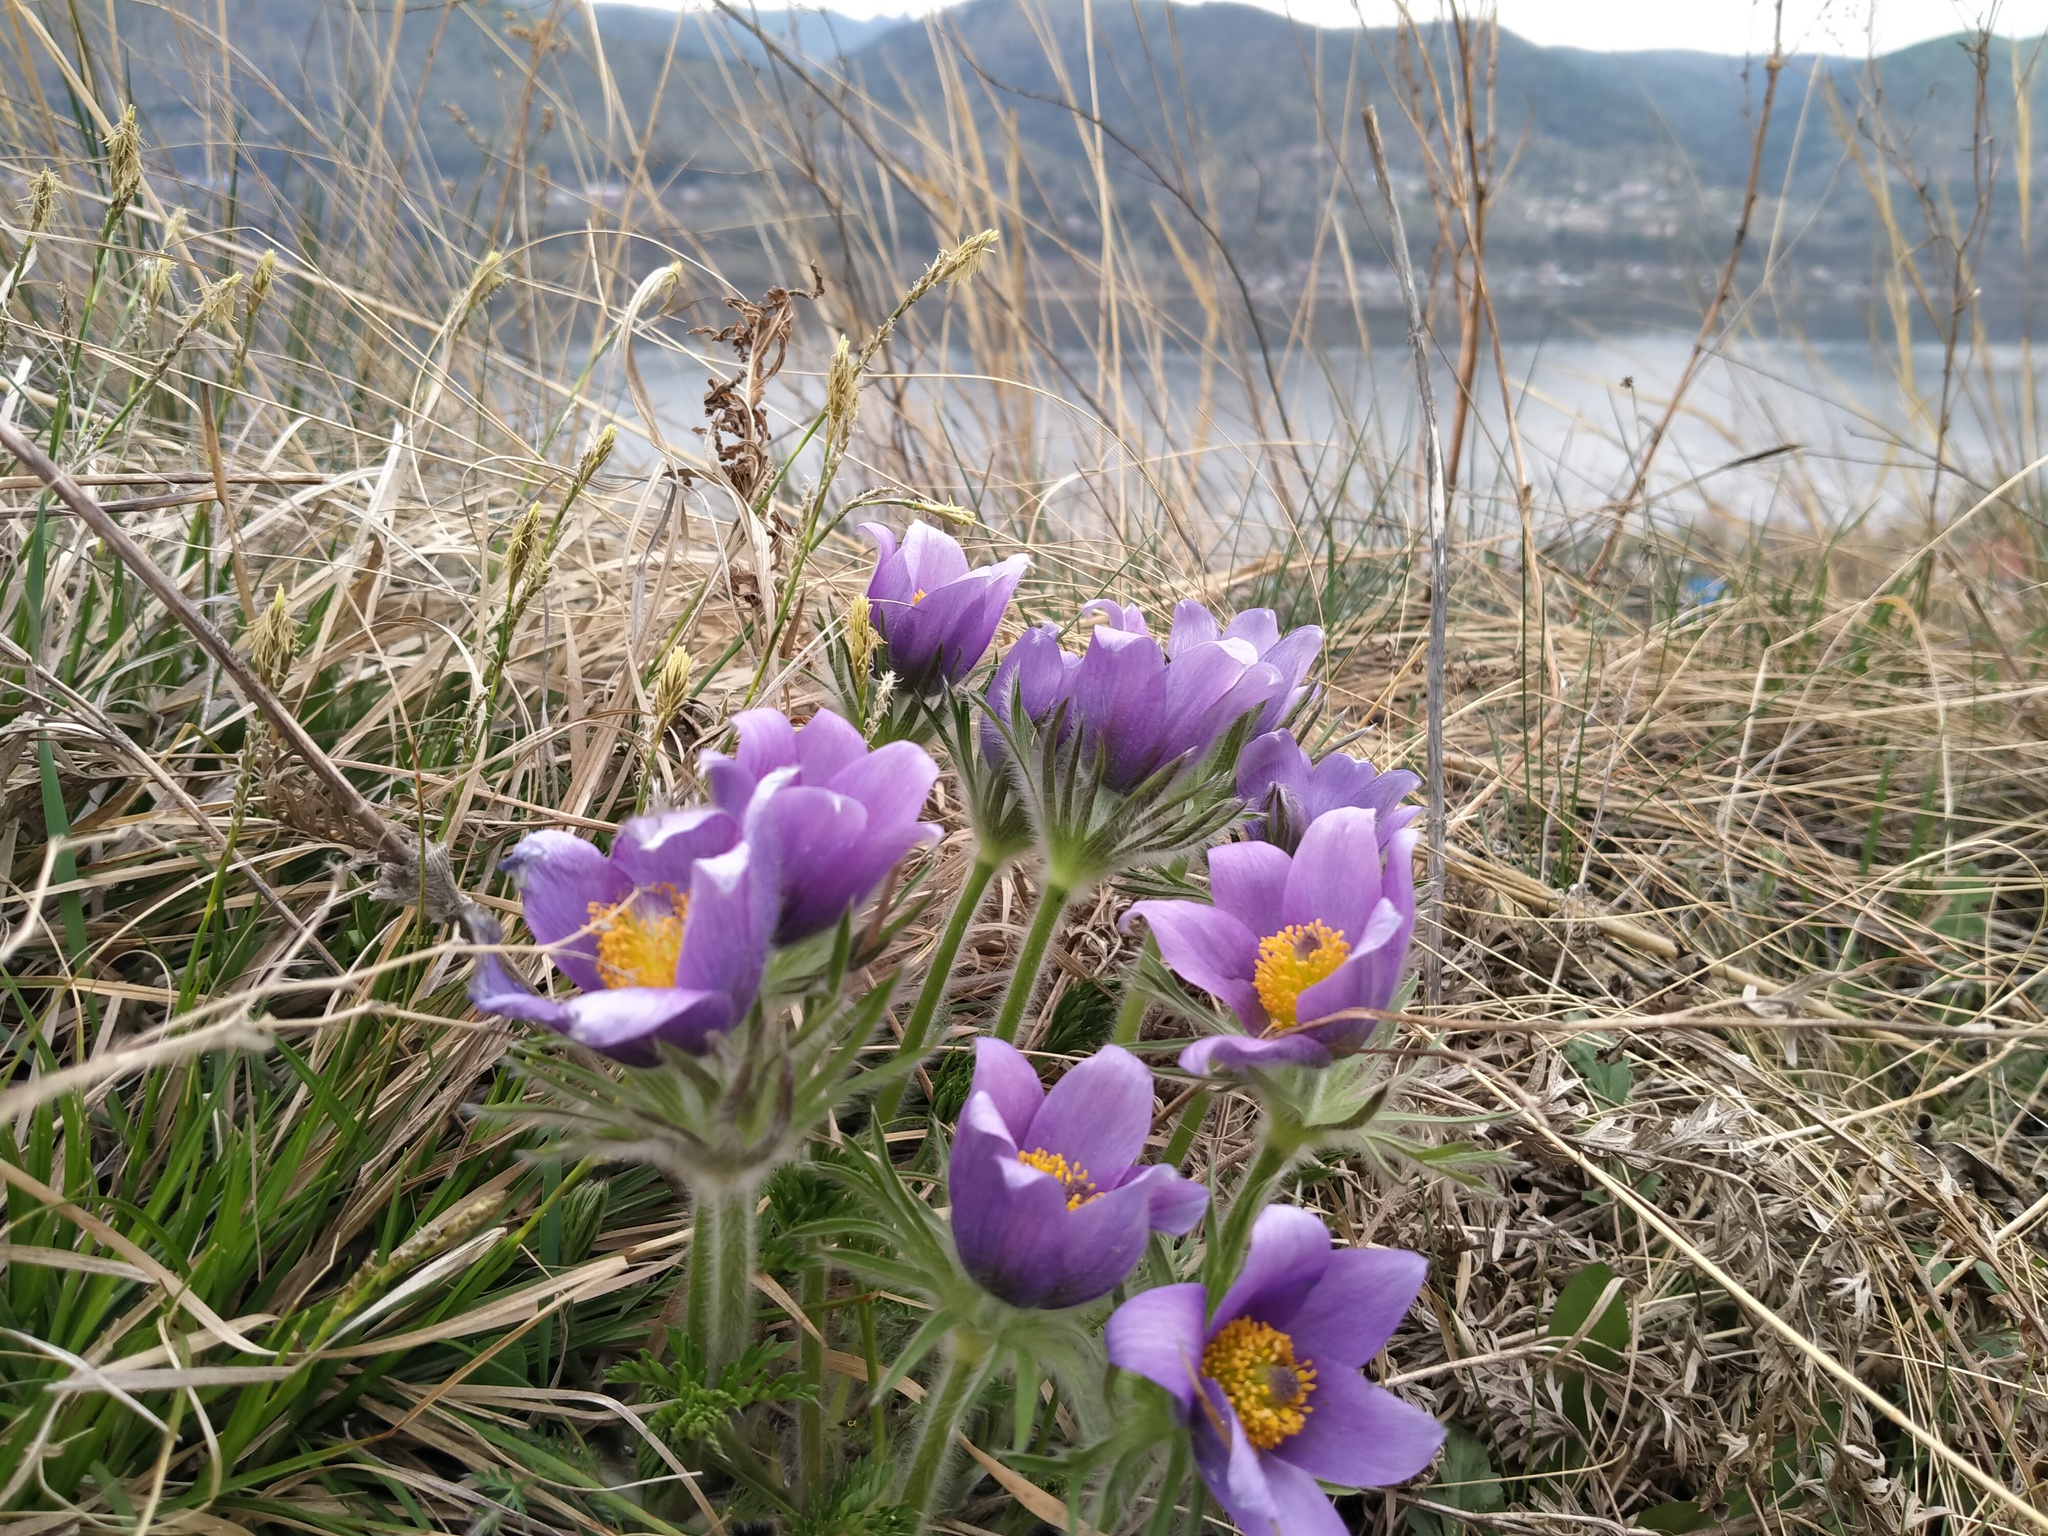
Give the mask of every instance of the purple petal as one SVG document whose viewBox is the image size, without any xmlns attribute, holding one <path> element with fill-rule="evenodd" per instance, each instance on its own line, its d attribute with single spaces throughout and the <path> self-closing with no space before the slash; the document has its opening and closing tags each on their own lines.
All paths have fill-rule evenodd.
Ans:
<svg viewBox="0 0 2048 1536">
<path fill-rule="evenodd" d="M 527 835 L 500 864 L 519 888 L 526 925 L 537 943 L 550 948 L 550 958 L 581 990 L 600 990 L 595 935 L 589 932 L 593 906 L 606 907 L 624 900 L 632 892 L 633 880 L 588 842 L 552 829 Z"/>
<path fill-rule="evenodd" d="M 916 821 L 940 772 L 936 763 L 923 748 L 909 741 L 891 742 L 849 764 L 829 781 L 807 781 L 858 801 L 866 808 L 871 829 L 907 827 Z"/>
<path fill-rule="evenodd" d="M 681 894 L 689 892 L 692 867 L 697 860 L 725 853 L 739 841 L 739 823 L 725 810 L 700 805 L 632 818 L 619 827 L 612 846 L 611 860 L 639 890 L 668 885 Z"/>
<path fill-rule="evenodd" d="M 985 1092 L 972 1092 L 960 1115 L 949 1160 L 948 1192 L 955 1243 L 964 1268 L 977 1279 L 995 1271 L 1013 1202 L 1003 1168 L 1017 1162 L 1017 1149 L 993 1100 Z"/>
<path fill-rule="evenodd" d="M 1192 1407 L 1206 1340 L 1205 1326 L 1206 1290 L 1199 1282 L 1161 1286 L 1136 1295 L 1115 1310 L 1105 1325 L 1104 1340 L 1110 1362 L 1120 1368 L 1148 1378 L 1174 1396 L 1184 1411 Z"/>
<path fill-rule="evenodd" d="M 1236 1075 L 1250 1069 L 1296 1065 L 1327 1066 L 1331 1058 L 1330 1050 L 1308 1033 L 1297 1032 L 1269 1038 L 1217 1034 L 1200 1039 L 1184 1049 L 1177 1061 L 1182 1070 L 1196 1076 Z"/>
<path fill-rule="evenodd" d="M 1106 1295 L 1132 1272 L 1142 1255 L 1149 1235 L 1149 1191 L 1132 1183 L 1062 1212 L 1058 1269 L 1036 1305 L 1055 1308 L 1080 1305 Z"/>
<path fill-rule="evenodd" d="M 868 756 L 867 743 L 858 730 L 831 710 L 820 710 L 795 734 L 795 752 L 803 784 L 819 787 L 831 787 L 836 776 Z"/>
<path fill-rule="evenodd" d="M 1333 1250 L 1321 1278 L 1288 1319 L 1266 1319 L 1293 1336 L 1297 1355 L 1310 1358 L 1319 1366 L 1353 1372 L 1381 1351 L 1410 1310 L 1426 1276 L 1427 1264 L 1421 1255 L 1401 1249 L 1369 1248 Z"/>
<path fill-rule="evenodd" d="M 1317 1375 L 1303 1429 L 1268 1453 L 1268 1475 L 1284 1506 L 1288 1502 L 1273 1462 L 1284 1462 L 1303 1477 L 1352 1488 L 1385 1487 L 1403 1482 L 1429 1466 L 1445 1437 L 1445 1429 L 1434 1417 L 1359 1376 L 1355 1370 L 1327 1368 L 1316 1358 Z"/>
<path fill-rule="evenodd" d="M 480 959 L 469 989 L 470 1000 L 480 1010 L 490 1014 L 544 1024 L 559 1031 L 565 1029 L 568 1016 L 565 1002 L 535 993 L 516 976 L 497 954 L 485 954 Z"/>
<path fill-rule="evenodd" d="M 1416 905 L 1413 881 L 1415 852 L 1421 838 L 1421 830 L 1404 825 L 1395 835 L 1387 838 L 1384 870 L 1382 875 L 1381 896 L 1401 914 L 1401 923 L 1391 944 L 1404 954 L 1411 940 L 1416 917 Z"/>
<path fill-rule="evenodd" d="M 1123 605 L 1109 599 L 1096 599 L 1084 604 L 1081 611 L 1084 620 L 1091 617 L 1097 620 L 1097 627 L 1104 627 L 1132 635 L 1143 636 L 1149 633 L 1142 611 L 1135 605 Z"/>
<path fill-rule="evenodd" d="M 1213 613 L 1200 601 L 1189 599 L 1176 604 L 1167 647 L 1169 658 L 1175 658 L 1195 646 L 1220 640 L 1221 633 Z"/>
<path fill-rule="evenodd" d="M 1259 938 L 1239 920 L 1218 908 L 1191 901 L 1146 900 L 1133 904 L 1122 921 L 1126 928 L 1135 917 L 1146 920 L 1167 966 L 1182 979 L 1218 998 L 1233 1010 L 1249 1031 L 1263 1030 L 1268 1020 L 1252 980 Z"/>
<path fill-rule="evenodd" d="M 1241 639 L 1251 643 L 1257 655 L 1262 657 L 1280 641 L 1280 633 L 1276 615 L 1272 609 L 1256 608 L 1238 614 L 1221 633 L 1224 639 Z"/>
<path fill-rule="evenodd" d="M 1239 759 L 1235 784 L 1239 795 L 1254 807 L 1262 806 L 1270 790 L 1277 784 L 1290 788 L 1307 803 L 1318 770 L 1312 769 L 1307 753 L 1288 731 L 1277 730 L 1254 737 L 1246 746 Z"/>
<path fill-rule="evenodd" d="M 1143 1186 L 1149 1202 L 1148 1224 L 1151 1230 L 1179 1236 L 1189 1232 L 1201 1218 L 1208 1205 L 1209 1195 L 1206 1187 L 1162 1165 L 1152 1165 L 1137 1170 L 1123 1187 Z"/>
<path fill-rule="evenodd" d="M 1291 865 L 1282 910 L 1283 922 L 1292 925 L 1321 921 L 1338 931 L 1356 948 L 1380 896 L 1381 849 L 1374 812 L 1339 808 L 1315 820 L 1304 833 Z"/>
<path fill-rule="evenodd" d="M 1103 624 L 1092 632 L 1088 649 L 1074 677 L 1073 698 L 1087 740 L 1100 744 L 1106 753 L 1108 783 L 1125 790 L 1145 778 L 1158 766 L 1157 745 L 1165 727 L 1163 690 L 1166 665 L 1156 643 L 1148 635 L 1127 633 Z"/>
<path fill-rule="evenodd" d="M 922 521 L 914 521 L 906 533 L 902 549 L 902 564 L 913 592 L 921 590 L 931 594 L 969 574 L 968 563 L 961 545 L 949 535 Z"/>
<path fill-rule="evenodd" d="M 1256 1217 L 1241 1272 L 1212 1316 L 1212 1332 L 1242 1314 L 1258 1320 L 1292 1316 L 1321 1277 L 1330 1259 L 1331 1235 L 1319 1217 L 1298 1207 L 1269 1206 Z"/>
<path fill-rule="evenodd" d="M 712 802 L 718 808 L 734 816 L 742 815 L 750 804 L 759 780 L 732 758 L 722 753 L 708 751 L 701 754 L 699 760 L 700 771 L 708 782 Z"/>
<path fill-rule="evenodd" d="M 1273 1453 L 1262 1456 L 1262 1466 L 1275 1511 L 1269 1531 L 1247 1529 L 1244 1536 L 1351 1536 L 1349 1529 L 1329 1498 L 1312 1477 Z"/>
<path fill-rule="evenodd" d="M 729 997 L 733 1018 L 743 1017 L 753 1002 L 763 968 L 775 911 L 774 881 L 767 872 L 755 869 L 755 850 L 744 843 L 730 852 L 696 863 L 689 891 L 689 904 L 676 973 L 678 987 L 723 993 Z"/>
<path fill-rule="evenodd" d="M 885 603 L 907 603 L 914 589 L 911 584 L 893 532 L 885 525 L 878 523 L 863 523 L 858 527 L 876 543 L 877 563 L 866 593 L 867 597 L 878 606 Z"/>
<path fill-rule="evenodd" d="M 1279 682 L 1278 674 L 1260 667 L 1254 649 L 1240 640 L 1193 646 L 1167 668 L 1163 709 L 1164 721 L 1159 750 L 1161 759 L 1206 751 L 1238 717 L 1261 704 Z"/>
<path fill-rule="evenodd" d="M 705 1049 L 711 1035 L 726 1031 L 737 1021 L 731 999 L 723 992 L 682 989 L 628 987 L 580 994 L 566 1003 L 568 1018 L 565 1033 L 584 1046 L 630 1062 L 653 1060 L 652 1042 L 661 1040 L 693 1053 Z"/>
<path fill-rule="evenodd" d="M 1374 1033 L 1381 1021 L 1366 1016 L 1335 1020 L 1335 1036 L 1317 1027 L 1319 1021 L 1356 1010 L 1385 1011 L 1397 990 L 1406 945 L 1394 943 L 1403 920 L 1393 904 L 1382 899 L 1376 907 L 1352 955 L 1332 975 L 1304 990 L 1297 999 L 1297 1019 L 1325 1044 L 1334 1046 L 1339 1038 L 1348 1043 L 1362 1043 Z"/>
<path fill-rule="evenodd" d="M 977 1219 L 983 1243 L 971 1255 L 967 1245 L 960 1248 L 963 1266 L 978 1283 L 1012 1305 L 1025 1308 L 1046 1305 L 1062 1280 L 1068 1191 L 1057 1179 L 1012 1157 L 983 1159 L 994 1178 L 986 1181 L 989 1216 Z M 956 1244 L 961 1230 L 957 1203 L 955 1219 Z"/>
<path fill-rule="evenodd" d="M 1022 1143 L 1046 1094 L 1027 1058 L 1012 1045 L 990 1036 L 980 1036 L 974 1042 L 975 1061 L 969 1094 L 987 1093 L 1013 1141 Z"/>
<path fill-rule="evenodd" d="M 1266 1463 L 1249 1441 L 1236 1413 L 1215 1381 L 1203 1378 L 1193 1441 L 1196 1462 L 1205 1482 L 1244 1536 L 1292 1536 L 1274 1532 L 1275 1500 L 1268 1482 Z"/>
<path fill-rule="evenodd" d="M 1019 1146 L 1057 1153 L 1071 1166 L 1085 1169 L 1100 1189 L 1116 1188 L 1140 1154 L 1149 1131 L 1154 1096 L 1152 1074 L 1133 1053 L 1109 1044 L 1069 1070 L 1049 1092 Z"/>
<path fill-rule="evenodd" d="M 758 708 L 745 711 L 733 717 L 731 723 L 740 739 L 736 756 L 739 765 L 757 780 L 776 769 L 798 766 L 799 761 L 795 728 L 781 712 L 770 708 Z"/>
<path fill-rule="evenodd" d="M 1308 625 L 1296 628 L 1275 643 L 1260 648 L 1261 659 L 1281 673 L 1290 691 L 1300 685 L 1322 649 L 1325 634 L 1319 626 Z"/>
<path fill-rule="evenodd" d="M 1225 844 L 1208 851 L 1208 866 L 1212 895 L 1216 907 L 1230 914 L 1255 935 L 1263 936 L 1275 933 L 1285 926 L 1281 914 L 1291 861 L 1286 851 L 1265 842 Z"/>
</svg>

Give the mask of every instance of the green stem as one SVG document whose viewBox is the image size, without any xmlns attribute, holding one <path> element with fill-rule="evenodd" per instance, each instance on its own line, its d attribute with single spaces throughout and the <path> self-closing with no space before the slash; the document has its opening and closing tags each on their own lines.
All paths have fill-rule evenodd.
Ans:
<svg viewBox="0 0 2048 1536">
<path fill-rule="evenodd" d="M 975 1396 L 990 1359 L 988 1340 L 957 1329 L 949 1340 L 939 1376 L 924 1402 L 917 1446 L 898 1502 L 911 1508 L 917 1520 L 919 1533 L 929 1529 L 935 1512 L 933 1508 L 960 1427 Z"/>
<path fill-rule="evenodd" d="M 800 1367 L 804 1381 L 812 1388 L 812 1398 L 799 1404 L 799 1454 L 804 1503 L 813 1509 L 820 1505 L 830 1484 L 825 1432 L 824 1375 L 824 1345 L 808 1329 L 800 1331 Z M 820 1326 L 827 1297 L 828 1272 L 825 1264 L 817 1263 L 804 1270 L 801 1299 L 803 1311 L 814 1327 Z"/>
<path fill-rule="evenodd" d="M 1212 1296 L 1218 1296 L 1239 1267 L 1251 1227 L 1274 1187 L 1293 1160 L 1294 1150 L 1275 1135 L 1271 1125 L 1265 1141 L 1251 1169 L 1231 1201 L 1218 1242 L 1210 1250 L 1203 1275 Z"/>
<path fill-rule="evenodd" d="M 688 1291 L 688 1333 L 702 1353 L 708 1375 L 737 1360 L 750 1342 L 754 1312 L 752 1289 L 756 1235 L 754 1190 L 749 1185 L 727 1186 L 712 1184 L 700 1187 L 697 1194 Z"/>
<path fill-rule="evenodd" d="M 1147 999 L 1138 984 L 1138 979 L 1134 969 L 1127 979 L 1126 987 L 1112 1035 L 1112 1043 L 1127 1046 L 1136 1042 L 1147 1006 Z"/>
<path fill-rule="evenodd" d="M 1065 910 L 1072 893 L 1066 886 L 1047 885 L 1021 952 L 993 1032 L 998 1039 L 1014 1043 L 1027 1004 L 1035 990 L 1039 973 L 1053 934 Z"/>
<path fill-rule="evenodd" d="M 959 949 L 984 894 L 1001 864 L 982 856 L 970 869 L 937 947 L 930 958 L 926 977 L 896 1053 L 897 1062 L 913 1062 L 922 1058 L 930 1028 L 944 994 Z M 878 1099 L 877 1122 L 886 1127 L 894 1118 L 907 1084 L 901 1079 L 887 1087 Z"/>
<path fill-rule="evenodd" d="M 1184 1161 L 1203 1122 L 1213 1098 L 1211 1091 L 1205 1087 L 1197 1092 L 1186 1107 L 1170 1140 L 1162 1160 L 1163 1166 L 1178 1169 Z"/>
</svg>

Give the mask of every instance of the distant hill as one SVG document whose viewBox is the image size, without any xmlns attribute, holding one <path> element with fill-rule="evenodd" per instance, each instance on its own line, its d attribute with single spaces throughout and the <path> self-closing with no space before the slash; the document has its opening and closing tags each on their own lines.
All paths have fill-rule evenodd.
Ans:
<svg viewBox="0 0 2048 1536">
<path fill-rule="evenodd" d="M 817 12 L 759 11 L 747 26 L 726 16 L 601 3 L 594 11 L 626 141 L 646 132 L 649 165 L 666 186 L 664 214 L 701 235 L 803 200 L 801 162 L 816 153 L 855 173 L 885 144 L 943 188 L 942 155 L 980 156 L 978 173 L 1001 185 L 1011 176 L 1039 228 L 1085 244 L 1096 225 L 1092 98 L 1126 240 L 1172 269 L 1167 228 L 1184 243 L 1212 229 L 1267 284 L 1298 278 L 1333 194 L 1356 238 L 1369 239 L 1352 194 L 1372 200 L 1357 111 L 1377 103 L 1413 217 L 1432 229 L 1422 149 L 1401 111 L 1423 65 L 1390 30 L 1314 29 L 1250 6 L 1129 0 L 1094 7 L 1093 81 L 1082 0 L 970 0 L 926 20 L 858 22 Z M 1539 46 L 1501 34 L 1493 112 L 1505 185 L 1492 216 L 1491 247 L 1504 294 L 1531 296 L 1588 284 L 1663 283 L 1719 257 L 1746 173 L 1765 74 L 1760 60 L 1681 52 L 1603 53 Z M 390 12 L 331 0 L 226 0 L 249 143 L 303 141 L 308 105 L 367 141 L 417 98 L 435 174 L 460 183 L 509 144 L 539 8 L 414 2 L 388 56 Z M 1764 167 L 1765 190 L 1791 193 L 1777 232 L 1798 242 L 1783 254 L 1847 291 L 1871 280 L 1875 222 L 1844 137 L 1874 166 L 1879 116 L 1934 199 L 1969 196 L 1976 71 L 1962 41 L 1946 39 L 1867 62 L 1805 56 L 1786 65 Z M 225 153 L 198 143 L 185 62 L 216 6 L 116 0 L 120 72 L 132 82 L 153 139 L 198 171 Z M 583 10 L 570 5 L 543 61 L 526 121 L 536 160 L 571 194 L 603 196 L 583 184 L 569 119 L 600 132 L 608 114 Z M 2013 263 L 2013 44 L 1992 42 L 1987 105 L 1998 176 L 1986 271 Z M 395 90 L 381 125 L 362 108 L 389 57 Z M 1908 213 L 1908 239 L 1925 238 L 1902 165 L 1894 164 L 1890 193 Z M 1450 89 L 1447 36 L 1432 26 L 1421 35 L 1441 88 Z M 964 139 L 943 125 L 966 111 L 976 132 Z M 893 217 L 917 219 L 914 198 L 896 197 Z"/>
</svg>

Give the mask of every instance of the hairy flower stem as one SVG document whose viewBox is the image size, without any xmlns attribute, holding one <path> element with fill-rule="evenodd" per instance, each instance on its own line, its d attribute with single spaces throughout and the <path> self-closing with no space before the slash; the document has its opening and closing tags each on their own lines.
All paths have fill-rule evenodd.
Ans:
<svg viewBox="0 0 2048 1536">
<path fill-rule="evenodd" d="M 909 1062 L 921 1059 L 929 1032 L 946 989 L 959 948 L 986 891 L 1001 863 L 983 856 L 971 867 L 937 947 L 929 959 L 926 977 L 896 1053 L 899 1061 Z M 878 1098 L 877 1119 L 884 1127 L 894 1119 L 906 1085 L 900 1080 L 888 1086 Z"/>
<path fill-rule="evenodd" d="M 992 1360 L 989 1340 L 957 1328 L 950 1337 L 938 1378 L 925 1399 L 917 1443 L 898 1502 L 915 1511 L 918 1532 L 929 1530 L 942 1479 L 962 1423 Z"/>
<path fill-rule="evenodd" d="M 739 1358 L 750 1342 L 753 1316 L 752 1281 L 756 1248 L 755 1193 L 751 1185 L 707 1185 L 697 1189 L 689 1279 L 687 1325 L 689 1335 L 702 1352 L 707 1373 L 715 1373 Z"/>
<path fill-rule="evenodd" d="M 1036 988 L 1037 979 L 1052 937 L 1073 893 L 1068 887 L 1054 884 L 1046 888 L 1020 954 L 993 1033 L 999 1040 L 1014 1043 L 1025 1009 Z"/>
</svg>

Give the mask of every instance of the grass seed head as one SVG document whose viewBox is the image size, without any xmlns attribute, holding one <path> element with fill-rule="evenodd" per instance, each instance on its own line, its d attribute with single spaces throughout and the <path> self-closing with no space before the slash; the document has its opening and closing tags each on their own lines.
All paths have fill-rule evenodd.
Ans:
<svg viewBox="0 0 2048 1536">
<path fill-rule="evenodd" d="M 838 339 L 827 373 L 825 408 L 827 441 L 834 451 L 843 450 L 852 433 L 858 406 L 860 374 L 852 356 L 848 339 L 842 334 Z"/>
<path fill-rule="evenodd" d="M 141 139 L 133 103 L 126 107 L 106 142 L 106 149 L 110 190 L 109 219 L 117 217 L 138 194 L 142 178 Z"/>
<path fill-rule="evenodd" d="M 274 283 L 278 263 L 275 251 L 266 251 L 258 261 L 251 275 L 245 310 L 245 327 L 253 327 L 258 314 Z"/>
<path fill-rule="evenodd" d="M 881 637 L 873 621 L 870 601 L 865 595 L 855 595 L 847 605 L 844 622 L 846 643 L 853 674 L 857 679 L 868 675 L 875 655 L 881 644 Z"/>
<path fill-rule="evenodd" d="M 296 655 L 297 628 L 291 617 L 284 593 L 281 588 L 254 624 L 251 639 L 251 662 L 263 682 L 274 693 L 282 689 Z"/>
<path fill-rule="evenodd" d="M 235 297 L 242 283 L 242 273 L 232 273 L 218 281 L 206 285 L 187 322 L 188 331 L 203 326 L 225 333 L 231 327 L 235 312 Z"/>
<path fill-rule="evenodd" d="M 485 255 L 479 263 L 465 292 L 458 314 L 458 324 L 463 322 L 508 280 L 508 275 L 505 270 L 505 258 L 502 252 L 494 250 Z"/>
<path fill-rule="evenodd" d="M 999 233 L 992 228 L 975 234 L 948 251 L 942 253 L 934 267 L 939 280 L 957 284 L 970 280 L 999 239 Z"/>
<path fill-rule="evenodd" d="M 676 645 L 664 659 L 656 678 L 653 700 L 654 734 L 657 741 L 682 714 L 690 699 L 690 685 L 694 670 L 694 659 L 684 646 Z"/>
<path fill-rule="evenodd" d="M 507 547 L 506 574 L 508 602 L 517 603 L 522 593 L 537 585 L 541 577 L 535 568 L 544 558 L 544 536 L 540 502 L 534 502 L 514 525 Z"/>
<path fill-rule="evenodd" d="M 53 170 L 46 167 L 32 179 L 25 205 L 29 233 L 38 234 L 47 229 L 53 216 L 59 181 Z"/>
<path fill-rule="evenodd" d="M 615 448 L 617 437 L 616 426 L 607 424 L 593 439 L 579 460 L 570 494 L 572 498 L 584 489 L 608 460 Z"/>
</svg>

